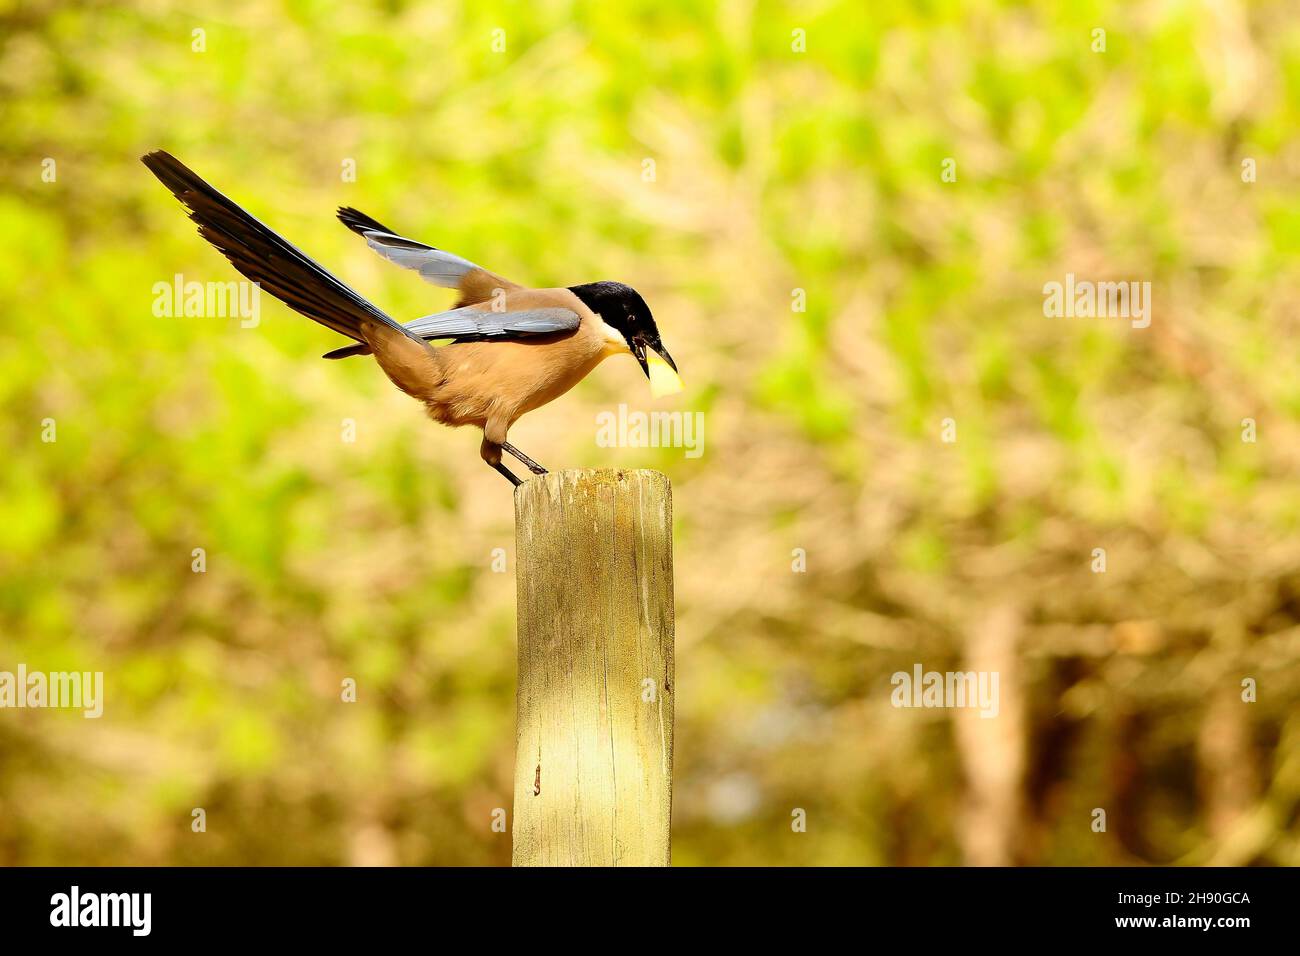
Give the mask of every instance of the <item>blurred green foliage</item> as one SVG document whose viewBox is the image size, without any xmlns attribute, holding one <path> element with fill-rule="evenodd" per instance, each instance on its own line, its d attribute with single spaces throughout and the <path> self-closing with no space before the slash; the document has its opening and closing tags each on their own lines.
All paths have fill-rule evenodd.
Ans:
<svg viewBox="0 0 1300 956">
<path fill-rule="evenodd" d="M 0 304 L 8 340 L 0 353 L 0 668 L 104 670 L 107 699 L 102 720 L 59 711 L 0 711 L 0 863 L 508 863 L 510 837 L 490 831 L 492 808 L 510 806 L 514 705 L 513 529 L 509 489 L 478 460 L 476 435 L 436 428 L 367 361 L 319 362 L 338 338 L 265 297 L 257 329 L 227 318 L 155 318 L 153 283 L 236 278 L 137 159 L 164 146 L 399 319 L 446 308 L 452 297 L 380 262 L 331 218 L 350 203 L 403 231 L 537 286 L 620 278 L 646 295 L 689 386 L 679 406 L 706 412 L 706 454 L 596 447 L 595 413 L 651 401 L 634 363 L 610 361 L 571 395 L 518 424 L 511 438 L 549 466 L 659 467 L 675 480 L 678 580 L 676 862 L 683 864 L 1300 862 L 1300 487 L 1300 211 L 1300 17 L 1292 3 L 929 2 L 913 4 L 374 2 L 81 3 L 0 1 Z M 891 708 L 889 675 L 919 662 L 932 669 L 991 666 L 1003 673 L 1001 718 Z M 1153 282 L 1154 322 L 1044 318 L 1041 287 L 1066 275 Z M 1240 702 L 1245 677 L 1258 681 L 1258 703 Z M 807 833 L 791 832 L 792 808 L 808 811 Z M 194 807 L 207 810 L 207 833 L 190 832 Z M 509 554 L 509 573 L 491 571 L 493 548 Z M 358 684 L 356 704 L 339 702 L 344 678 Z M 1107 550 L 1107 573 L 1091 572 L 1093 548 Z"/>
</svg>

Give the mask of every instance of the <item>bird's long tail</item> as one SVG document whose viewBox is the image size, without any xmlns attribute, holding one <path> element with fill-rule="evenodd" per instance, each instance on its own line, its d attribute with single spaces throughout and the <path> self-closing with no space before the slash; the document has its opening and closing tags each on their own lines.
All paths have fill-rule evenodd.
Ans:
<svg viewBox="0 0 1300 956">
<path fill-rule="evenodd" d="M 208 184 L 168 152 L 158 150 L 141 157 L 145 165 L 183 203 L 202 236 L 224 254 L 239 272 L 304 316 L 358 341 L 365 343 L 365 327 L 377 323 L 424 343 L 296 248 Z"/>
</svg>

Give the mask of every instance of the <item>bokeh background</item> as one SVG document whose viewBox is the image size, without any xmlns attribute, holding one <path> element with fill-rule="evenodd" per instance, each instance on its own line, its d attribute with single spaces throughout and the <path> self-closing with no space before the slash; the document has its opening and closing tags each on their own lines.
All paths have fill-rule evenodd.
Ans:
<svg viewBox="0 0 1300 956">
<path fill-rule="evenodd" d="M 514 535 L 509 489 L 479 461 L 477 433 L 436 428 L 367 361 L 320 362 L 339 338 L 263 296 L 261 323 L 153 316 L 154 282 L 238 278 L 137 160 L 149 148 L 167 149 L 402 320 L 450 306 L 452 296 L 382 262 L 332 219 L 342 203 L 531 285 L 621 278 L 644 293 L 685 376 L 686 393 L 653 403 L 635 363 L 611 360 L 576 391 L 518 424 L 511 437 L 549 466 L 657 467 L 675 483 L 677 597 L 676 864 L 1300 864 L 1300 202 L 1300 9 L 1278 2 L 685 2 L 96 2 L 0 1 L 0 435 L 0 669 L 104 670 L 105 716 L 0 710 L 0 864 L 508 864 L 509 835 L 491 832 L 492 809 L 510 806 L 514 709 Z M 890 674 L 914 666 L 999 670 L 1000 718 L 890 707 Z M 705 453 L 597 447 L 595 416 L 619 404 L 705 412 Z M 1042 286 L 1066 275 L 1153 283 L 1153 323 L 1044 317 Z M 339 701 L 346 677 L 359 682 L 356 704 Z M 207 833 L 191 832 L 192 808 L 207 810 Z"/>
</svg>

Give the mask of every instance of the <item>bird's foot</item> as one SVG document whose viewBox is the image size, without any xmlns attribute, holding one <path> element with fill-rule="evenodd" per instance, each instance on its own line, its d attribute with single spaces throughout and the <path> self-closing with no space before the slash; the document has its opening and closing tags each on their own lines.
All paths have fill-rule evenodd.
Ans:
<svg viewBox="0 0 1300 956">
<path fill-rule="evenodd" d="M 503 442 L 501 445 L 502 449 L 512 455 L 528 468 L 531 473 L 535 475 L 543 475 L 548 472 L 545 468 L 508 442 Z"/>
</svg>

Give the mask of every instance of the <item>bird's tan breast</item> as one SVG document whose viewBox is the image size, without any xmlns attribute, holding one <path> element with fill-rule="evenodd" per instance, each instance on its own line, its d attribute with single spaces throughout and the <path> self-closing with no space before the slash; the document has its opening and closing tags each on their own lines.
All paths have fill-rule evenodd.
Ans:
<svg viewBox="0 0 1300 956">
<path fill-rule="evenodd" d="M 511 423 L 525 413 L 551 401 L 568 391 L 609 355 L 617 351 L 602 321 L 567 290 L 524 290 L 506 295 L 509 310 L 562 307 L 576 312 L 582 318 L 578 329 L 572 333 L 521 341 L 458 343 L 441 347 L 435 350 L 442 379 L 427 403 L 432 418 L 449 425 L 480 425 L 493 420 Z"/>
</svg>

